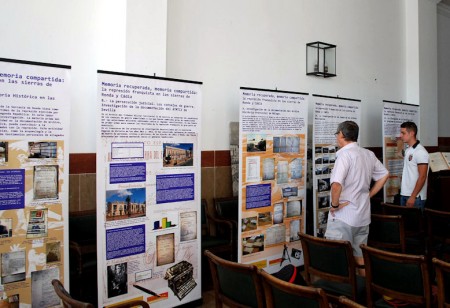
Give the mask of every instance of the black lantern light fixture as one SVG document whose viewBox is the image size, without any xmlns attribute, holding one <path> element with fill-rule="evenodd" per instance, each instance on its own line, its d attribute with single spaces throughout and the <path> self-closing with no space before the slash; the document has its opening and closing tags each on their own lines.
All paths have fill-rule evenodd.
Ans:
<svg viewBox="0 0 450 308">
<path fill-rule="evenodd" d="M 330 77 L 336 77 L 336 45 L 334 45 L 318 41 L 306 44 L 306 75 L 320 76 L 325 78 Z"/>
</svg>

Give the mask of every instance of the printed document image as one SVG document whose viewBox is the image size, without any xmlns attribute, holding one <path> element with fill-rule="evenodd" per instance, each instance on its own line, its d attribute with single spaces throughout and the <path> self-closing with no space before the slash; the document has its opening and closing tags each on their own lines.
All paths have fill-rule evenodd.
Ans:
<svg viewBox="0 0 450 308">
<path fill-rule="evenodd" d="M 4 284 L 25 280 L 26 271 L 25 266 L 25 258 L 26 254 L 25 250 L 18 250 L 20 251 L 7 252 L 1 254 L 1 283 Z"/>
<path fill-rule="evenodd" d="M 172 263 L 176 262 L 175 261 L 175 250 L 174 233 L 168 233 L 170 234 L 158 235 L 156 238 L 157 262 L 157 266 L 160 266 Z"/>
<path fill-rule="evenodd" d="M 29 238 L 34 238 L 47 237 L 48 232 L 47 219 L 47 209 L 43 209 L 39 210 L 32 210 L 30 211 L 26 237 Z"/>
<path fill-rule="evenodd" d="M 35 271 L 31 273 L 31 283 L 32 307 L 37 307 L 41 308 L 52 307 L 60 304 L 60 300 L 54 290 L 53 286 L 50 282 L 54 279 L 60 279 L 59 274 L 59 269 L 57 266 L 52 268 L 46 269 L 39 271 Z"/>
<path fill-rule="evenodd" d="M 42 166 L 34 166 L 34 188 L 33 186 L 34 198 L 35 200 L 44 199 L 58 199 L 58 165 L 44 165 Z"/>
<path fill-rule="evenodd" d="M 192 211 L 190 212 L 186 212 L 180 213 L 180 241 L 182 242 L 190 240 L 193 240 L 197 238 L 197 213 L 196 211 Z"/>
</svg>

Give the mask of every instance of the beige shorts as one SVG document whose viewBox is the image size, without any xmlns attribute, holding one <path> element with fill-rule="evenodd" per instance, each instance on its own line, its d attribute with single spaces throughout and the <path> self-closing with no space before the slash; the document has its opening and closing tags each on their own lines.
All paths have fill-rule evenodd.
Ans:
<svg viewBox="0 0 450 308">
<path fill-rule="evenodd" d="M 347 224 L 339 220 L 333 218 L 328 220 L 327 229 L 325 233 L 325 238 L 333 240 L 343 240 L 348 241 L 351 243 L 353 250 L 353 255 L 356 257 L 362 257 L 362 252 L 360 248 L 360 244 L 367 244 L 368 237 L 369 231 L 369 225 L 360 227 L 354 227 Z"/>
</svg>

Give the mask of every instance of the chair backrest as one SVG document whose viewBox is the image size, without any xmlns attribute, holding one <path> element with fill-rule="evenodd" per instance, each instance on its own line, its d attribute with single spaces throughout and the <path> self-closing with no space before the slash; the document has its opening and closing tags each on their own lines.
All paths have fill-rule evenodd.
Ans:
<svg viewBox="0 0 450 308">
<path fill-rule="evenodd" d="M 419 304 L 426 307 L 430 307 L 431 303 L 431 291 L 429 277 L 428 265 L 426 259 L 423 255 L 412 255 L 390 252 L 363 245 L 361 247 L 365 261 L 366 277 L 367 303 L 369 308 L 373 306 L 374 292 L 390 297 L 410 303 Z"/>
<path fill-rule="evenodd" d="M 328 300 L 325 293 L 322 289 L 297 285 L 279 279 L 268 273 L 260 269 L 259 273 L 262 279 L 266 303 L 266 308 L 299 307 L 310 307 L 329 308 Z"/>
<path fill-rule="evenodd" d="M 371 214 L 371 220 L 370 229 L 368 239 L 368 245 L 374 247 L 387 250 L 405 253 L 406 249 L 406 244 L 404 222 L 402 216 L 398 215 L 387 215 Z"/>
<path fill-rule="evenodd" d="M 414 207 L 410 207 L 395 205 L 387 203 L 381 203 L 384 215 L 400 215 L 404 218 L 405 232 L 405 236 L 412 236 L 419 235 L 424 233 L 424 222 L 422 210 L 418 208 Z"/>
<path fill-rule="evenodd" d="M 427 235 L 430 245 L 439 244 L 445 244 L 450 245 L 450 212 L 447 212 L 429 209 L 424 210 L 427 226 Z"/>
<path fill-rule="evenodd" d="M 208 210 L 207 205 L 208 207 L 206 199 L 201 199 L 201 220 L 202 232 L 204 228 L 207 235 L 209 235 L 209 227 L 207 213 Z"/>
<path fill-rule="evenodd" d="M 450 263 L 440 260 L 434 257 L 432 261 L 435 267 L 438 298 L 438 307 L 441 308 L 446 307 L 450 307 Z"/>
<path fill-rule="evenodd" d="M 257 267 L 249 264 L 242 264 L 226 260 L 219 257 L 206 250 L 204 254 L 207 256 L 210 266 L 215 293 L 216 306 L 220 308 L 222 303 L 234 307 L 264 307 L 264 297 L 262 284 L 259 276 Z"/>
<path fill-rule="evenodd" d="M 63 285 L 59 280 L 55 279 L 53 281 L 52 279 L 52 284 L 56 293 L 61 300 L 65 308 L 94 308 L 94 305 L 93 305 L 89 303 L 83 302 L 73 299 L 70 295 L 65 289 Z"/>
<path fill-rule="evenodd" d="M 340 296 L 339 299 L 340 306 L 344 307 L 353 308 L 364 308 L 366 307 L 353 301 L 344 296 Z"/>
<path fill-rule="evenodd" d="M 229 197 L 225 198 L 215 198 L 214 201 L 216 212 L 219 217 L 225 219 L 229 219 L 237 222 L 238 221 L 239 205 L 238 198 L 236 197 Z"/>
<path fill-rule="evenodd" d="M 356 282 L 356 264 L 353 255 L 353 250 L 351 245 L 348 241 L 330 240 L 311 236 L 303 233 L 299 233 L 300 238 L 304 254 L 304 264 L 307 284 L 311 284 L 311 275 L 317 276 L 323 279 L 337 282 L 351 284 L 352 292 L 356 300 L 357 289 Z"/>
</svg>

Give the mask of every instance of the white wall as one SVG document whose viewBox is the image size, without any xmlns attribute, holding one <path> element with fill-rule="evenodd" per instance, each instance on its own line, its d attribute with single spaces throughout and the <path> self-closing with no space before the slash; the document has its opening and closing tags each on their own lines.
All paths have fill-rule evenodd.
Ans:
<svg viewBox="0 0 450 308">
<path fill-rule="evenodd" d="M 126 55 L 126 71 L 131 73 L 147 75 L 153 75 L 165 77 L 166 71 L 166 49 L 167 15 L 167 0 L 132 0 L 127 2 Z"/>
<path fill-rule="evenodd" d="M 450 6 L 441 4 L 438 9 L 437 21 L 438 63 L 438 106 L 439 110 L 438 115 L 438 137 L 450 137 L 450 125 L 449 121 L 450 109 L 450 52 L 449 54 L 450 46 Z"/>
<path fill-rule="evenodd" d="M 381 121 L 382 99 L 405 101 L 415 90 L 407 87 L 407 67 L 405 58 L 415 50 L 406 50 L 405 2 L 413 0 L 283 0 L 278 1 L 262 0 L 135 0 L 131 1 L 121 0 L 2 0 L 0 7 L 0 57 L 61 64 L 72 66 L 71 153 L 95 152 L 96 73 L 98 69 L 170 77 L 203 81 L 203 127 L 202 138 L 203 150 L 215 150 L 228 149 L 229 121 L 238 121 L 239 105 L 239 87 L 243 86 L 296 91 L 361 99 L 363 103 L 363 124 L 361 130 L 361 142 L 363 146 L 381 146 Z M 449 18 L 440 14 L 437 21 L 439 25 L 439 102 L 439 136 L 450 136 L 450 126 L 445 116 L 449 111 L 449 68 L 447 53 L 449 46 Z M 337 44 L 337 77 L 327 79 L 305 76 L 305 44 L 317 40 Z M 434 144 L 432 126 L 426 126 L 421 132 L 428 132 Z M 426 97 L 419 96 L 426 102 L 433 95 L 429 89 Z M 433 3 L 429 0 L 414 0 Z"/>
<path fill-rule="evenodd" d="M 420 98 L 420 129 L 419 133 L 421 142 L 426 146 L 437 146 L 438 128 L 437 118 L 438 112 L 438 93 L 437 48 L 437 11 L 436 0 L 419 0 L 419 58 Z"/>
<path fill-rule="evenodd" d="M 229 148 L 228 126 L 230 121 L 237 121 L 239 112 L 239 86 L 297 91 L 361 99 L 363 107 L 360 143 L 364 146 L 381 146 L 382 100 L 406 101 L 407 94 L 406 81 L 405 1 L 377 0 L 283 0 L 279 1 L 261 0 L 224 0 L 220 1 L 198 0 L 169 0 L 168 18 L 167 75 L 171 77 L 203 81 L 203 150 L 220 150 Z M 317 40 L 337 45 L 337 77 L 325 79 L 305 76 L 305 44 Z"/>
<path fill-rule="evenodd" d="M 135 73 L 164 75 L 166 58 L 165 37 L 166 33 L 167 5 L 165 0 L 132 1 L 120 0 L 20 0 L 2 0 L 0 7 L 0 57 L 7 58 L 67 65 L 72 66 L 71 121 L 70 153 L 96 153 L 96 123 L 97 83 L 96 74 L 99 69 L 104 70 Z M 128 8 L 134 16 L 127 17 Z M 141 60 L 140 65 L 135 59 Z"/>
</svg>

